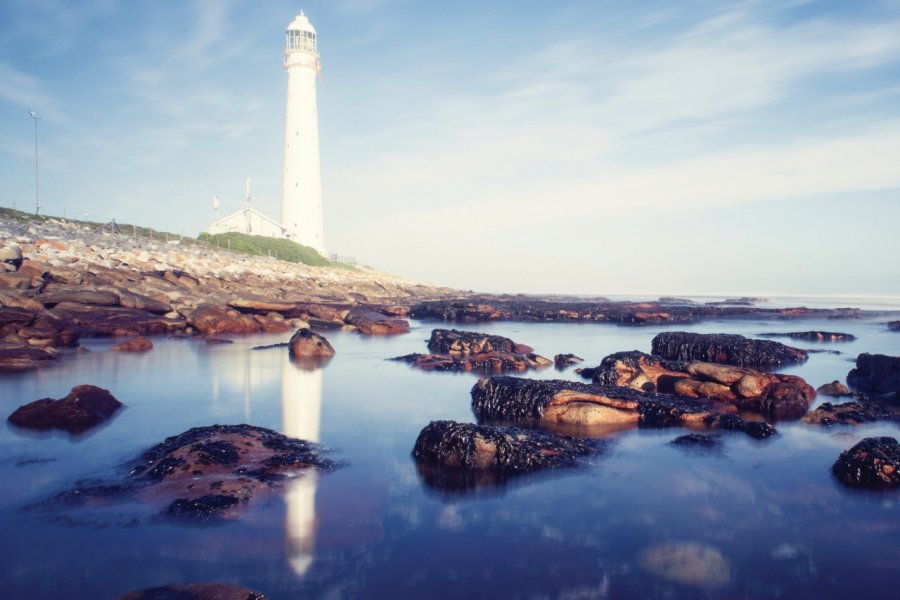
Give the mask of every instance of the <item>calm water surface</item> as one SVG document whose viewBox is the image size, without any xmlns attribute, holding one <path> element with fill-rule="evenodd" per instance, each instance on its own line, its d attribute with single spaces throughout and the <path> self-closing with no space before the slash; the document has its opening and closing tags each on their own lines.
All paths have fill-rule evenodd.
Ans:
<svg viewBox="0 0 900 600">
<path fill-rule="evenodd" d="M 10 598 L 114 598 L 126 591 L 174 582 L 229 581 L 259 590 L 272 598 L 704 598 L 897 597 L 900 549 L 897 494 L 861 493 L 839 487 L 829 470 L 837 455 L 865 436 L 900 434 L 894 424 L 825 429 L 794 423 L 778 423 L 779 437 L 762 441 L 727 433 L 718 452 L 687 452 L 667 444 L 684 430 L 634 430 L 610 436 L 608 450 L 580 469 L 527 476 L 467 493 L 430 487 L 419 476 L 409 452 L 420 429 L 435 418 L 474 421 L 469 406 L 474 376 L 419 372 L 384 358 L 424 351 L 432 323 L 415 323 L 411 335 L 375 339 L 342 332 L 326 334 L 339 353 L 324 369 L 303 372 L 286 360 L 286 349 L 251 351 L 251 346 L 283 341 L 276 336 L 240 338 L 227 347 L 159 338 L 145 356 L 109 352 L 112 341 L 85 341 L 88 352 L 57 367 L 0 378 L 0 401 L 5 416 L 20 405 L 42 397 L 63 397 L 73 385 L 88 383 L 107 388 L 127 406 L 109 424 L 82 437 L 30 434 L 0 427 L 0 525 L 3 543 L 0 589 Z M 71 523 L 52 522 L 20 509 L 87 477 L 109 477 L 118 465 L 168 436 L 211 423 L 250 423 L 322 442 L 347 466 L 332 473 L 303 476 L 232 523 L 205 528 L 148 522 L 146 510 L 135 504 L 114 505 Z M 807 364 L 782 370 L 801 375 L 815 386 L 845 377 L 860 351 L 900 355 L 900 334 L 888 332 L 882 319 L 876 322 L 719 322 L 691 327 L 694 331 L 754 334 L 768 331 L 835 330 L 856 334 L 856 342 L 817 346 L 842 352 L 812 354 Z M 662 328 L 627 328 L 604 325 L 496 323 L 471 329 L 506 335 L 546 356 L 573 351 L 593 366 L 611 352 L 634 349 L 649 351 L 651 338 Z M 560 373 L 550 368 L 532 377 L 578 379 L 571 369 Z"/>
</svg>

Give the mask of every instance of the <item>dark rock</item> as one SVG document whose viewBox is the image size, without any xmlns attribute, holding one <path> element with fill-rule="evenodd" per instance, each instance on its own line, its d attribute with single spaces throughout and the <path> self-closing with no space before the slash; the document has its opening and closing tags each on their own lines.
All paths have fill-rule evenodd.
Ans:
<svg viewBox="0 0 900 600">
<path fill-rule="evenodd" d="M 681 397 L 667 394 L 643 393 L 625 387 L 593 385 L 560 380 L 534 380 L 503 376 L 496 376 L 480 380 L 471 390 L 473 412 L 480 421 L 493 421 L 553 424 L 566 426 L 645 427 L 687 426 L 736 428 L 730 422 L 721 422 L 722 416 L 733 416 L 739 423 L 744 420 L 734 415 L 736 408 L 730 404 L 708 400 Z"/>
<path fill-rule="evenodd" d="M 563 370 L 572 365 L 583 362 L 582 358 L 570 353 L 568 354 L 558 354 L 554 356 L 554 364 L 558 370 Z"/>
<path fill-rule="evenodd" d="M 291 358 L 321 358 L 330 357 L 335 355 L 335 350 L 324 336 L 313 332 L 308 329 L 298 329 L 291 338 L 288 344 L 289 348 L 289 354 Z"/>
<path fill-rule="evenodd" d="M 889 330 L 894 331 L 900 331 L 900 320 L 896 321 L 891 321 L 887 323 L 887 326 Z"/>
<path fill-rule="evenodd" d="M 863 423 L 884 420 L 900 421 L 900 415 L 886 410 L 876 404 L 864 401 L 854 401 L 838 404 L 827 402 L 823 403 L 815 409 L 806 414 L 802 419 L 803 423 L 831 426 L 837 424 L 857 425 Z"/>
<path fill-rule="evenodd" d="M 81 385 L 73 388 L 67 396 L 58 400 L 46 398 L 21 406 L 9 416 L 8 421 L 12 424 L 20 427 L 32 429 L 62 429 L 74 434 L 83 432 L 101 423 L 109 418 L 123 406 L 120 402 L 113 397 L 108 390 L 89 385 Z"/>
<path fill-rule="evenodd" d="M 721 436 L 717 435 L 711 435 L 692 433 L 679 436 L 670 442 L 670 444 L 683 447 L 704 448 L 708 449 L 721 447 Z"/>
<path fill-rule="evenodd" d="M 774 341 L 749 339 L 739 335 L 719 334 L 704 334 L 685 332 L 662 332 L 652 339 L 652 354 L 671 360 L 693 360 L 742 366 L 752 366 L 773 367 L 807 361 L 808 355 L 802 350 L 787 346 Z"/>
<path fill-rule="evenodd" d="M 223 338 L 206 338 L 204 342 L 208 345 L 222 345 L 233 344 L 234 340 Z"/>
<path fill-rule="evenodd" d="M 196 583 L 192 584 L 173 584 L 133 591 L 122 596 L 117 600 L 266 600 L 267 597 L 260 593 L 244 587 L 228 583 Z"/>
<path fill-rule="evenodd" d="M 886 396 L 900 402 L 900 357 L 896 357 L 877 354 L 861 353 L 856 360 L 856 368 L 848 372 L 847 381 L 849 385 L 863 392 L 876 396 Z"/>
<path fill-rule="evenodd" d="M 143 337 L 138 337 L 119 343 L 110 348 L 114 351 L 125 352 L 143 352 L 151 350 L 154 347 L 151 341 Z"/>
<path fill-rule="evenodd" d="M 605 357 L 593 372 L 593 381 L 600 385 L 624 386 L 641 391 L 667 393 L 685 397 L 705 397 L 735 404 L 738 410 L 757 412 L 773 418 L 798 418 L 804 414 L 815 397 L 815 391 L 801 378 L 796 376 L 764 373 L 744 367 L 737 367 L 699 361 L 687 362 L 666 360 L 636 351 L 618 353 Z"/>
<path fill-rule="evenodd" d="M 900 445 L 894 437 L 870 437 L 864 439 L 850 449 L 842 453 L 832 467 L 832 471 L 841 483 L 853 487 L 881 489 L 888 489 L 897 487 L 900 483 Z"/>
<path fill-rule="evenodd" d="M 420 432 L 412 454 L 417 460 L 450 468 L 473 470 L 496 470 L 517 473 L 571 466 L 578 458 L 598 451 L 600 446 L 597 442 L 533 431 L 506 427 L 490 427 L 450 421 L 433 421 Z"/>
<path fill-rule="evenodd" d="M 365 309 L 351 309 L 344 319 L 344 322 L 357 328 L 362 334 L 377 335 L 400 334 L 409 332 L 409 325 L 406 320 L 382 314 L 373 310 Z"/>
<path fill-rule="evenodd" d="M 816 393 L 821 395 L 835 397 L 846 396 L 850 395 L 850 391 L 847 386 L 836 380 L 832 382 L 825 384 L 816 389 Z"/>
<path fill-rule="evenodd" d="M 703 420 L 710 427 L 731 431 L 736 431 L 743 432 L 752 437 L 759 439 L 765 439 L 777 434 L 776 429 L 770 424 L 765 422 L 759 421 L 746 420 L 737 415 L 731 414 L 723 415 L 712 415 Z"/>
<path fill-rule="evenodd" d="M 483 374 L 498 373 L 514 371 L 519 372 L 547 367 L 551 363 L 548 359 L 532 353 L 528 354 L 521 354 L 497 352 L 488 352 L 474 355 L 411 354 L 389 359 L 406 363 L 426 371 L 469 372 Z"/>
<path fill-rule="evenodd" d="M 773 333 L 768 333 L 758 334 L 762 337 L 788 337 L 788 338 L 814 342 L 841 342 L 852 341 L 857 338 L 853 334 L 819 331 L 807 331 L 805 332 Z"/>
<path fill-rule="evenodd" d="M 492 352 L 509 353 L 517 353 L 521 354 L 534 351 L 530 347 L 516 343 L 511 339 L 501 336 L 450 329 L 434 329 L 428 342 L 428 348 L 432 353 L 439 354 L 462 355 L 479 354 Z"/>
<path fill-rule="evenodd" d="M 280 487 L 285 479 L 309 470 L 330 471 L 336 467 L 335 463 L 323 455 L 327 452 L 312 442 L 287 437 L 273 430 L 247 425 L 215 425 L 195 428 L 169 438 L 144 452 L 126 466 L 128 475 L 117 481 L 94 481 L 79 485 L 39 505 L 43 509 L 63 509 L 87 505 L 100 506 L 113 502 L 138 501 L 157 507 L 163 517 L 206 523 L 213 523 L 236 518 L 240 508 Z"/>
</svg>

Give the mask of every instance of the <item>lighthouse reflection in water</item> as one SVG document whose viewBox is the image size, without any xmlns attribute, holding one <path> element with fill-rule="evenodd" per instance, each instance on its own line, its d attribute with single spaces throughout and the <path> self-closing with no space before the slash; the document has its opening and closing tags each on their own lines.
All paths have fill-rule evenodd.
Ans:
<svg viewBox="0 0 900 600">
<path fill-rule="evenodd" d="M 281 369 L 282 433 L 288 436 L 318 443 L 322 400 L 323 362 L 306 362 L 292 361 L 285 352 Z M 288 484 L 285 497 L 286 509 L 285 531 L 288 559 L 293 572 L 303 576 L 309 569 L 313 561 L 316 529 L 315 499 L 317 486 L 317 473 L 312 468 Z"/>
</svg>

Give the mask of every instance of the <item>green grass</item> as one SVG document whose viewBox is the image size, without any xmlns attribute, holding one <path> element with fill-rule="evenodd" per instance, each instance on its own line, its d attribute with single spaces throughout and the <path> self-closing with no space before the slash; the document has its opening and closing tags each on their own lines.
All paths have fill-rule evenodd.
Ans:
<svg viewBox="0 0 900 600">
<path fill-rule="evenodd" d="M 315 249 L 288 240 L 236 233 L 213 234 L 201 233 L 198 239 L 205 243 L 238 252 L 256 256 L 271 256 L 284 261 L 314 266 L 330 267 L 356 270 L 353 266 L 348 264 L 329 260 L 320 255 Z"/>
</svg>

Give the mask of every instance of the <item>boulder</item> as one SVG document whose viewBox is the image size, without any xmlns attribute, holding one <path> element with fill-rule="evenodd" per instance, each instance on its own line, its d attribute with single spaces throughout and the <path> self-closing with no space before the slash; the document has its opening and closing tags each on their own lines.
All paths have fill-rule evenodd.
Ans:
<svg viewBox="0 0 900 600">
<path fill-rule="evenodd" d="M 121 352 L 143 352 L 151 350 L 154 347 L 151 341 L 143 337 L 136 337 L 129 340 L 121 342 L 112 346 L 111 350 Z"/>
<path fill-rule="evenodd" d="M 107 420 L 123 406 L 108 390 L 90 385 L 80 385 L 73 388 L 67 396 L 58 400 L 47 398 L 35 401 L 17 408 L 8 418 L 8 422 L 19 427 L 38 430 L 53 429 L 61 429 L 73 434 L 81 433 Z"/>
<path fill-rule="evenodd" d="M 549 360 L 533 353 L 521 354 L 498 352 L 487 352 L 479 354 L 463 355 L 431 354 L 411 354 L 389 359 L 406 363 L 426 371 L 471 372 L 484 374 L 510 372 L 511 371 L 522 372 L 532 369 L 540 369 L 552 364 Z"/>
<path fill-rule="evenodd" d="M 656 427 L 677 426 L 712 427 L 744 431 L 756 437 L 767 437 L 775 431 L 766 423 L 755 425 L 738 417 L 733 404 L 666 394 L 644 393 L 625 387 L 593 385 L 560 380 L 534 380 L 503 376 L 496 376 L 479 380 L 471 391 L 473 412 L 479 420 L 571 426 L 632 427 Z"/>
<path fill-rule="evenodd" d="M 848 396 L 850 395 L 850 391 L 847 386 L 837 380 L 833 381 L 833 382 L 821 385 L 816 391 L 817 394 L 826 396 L 835 397 Z"/>
<path fill-rule="evenodd" d="M 420 433 L 415 443 L 412 455 L 419 461 L 448 468 L 467 470 L 493 470 L 520 473 L 575 465 L 576 458 L 598 452 L 601 447 L 600 442 L 507 427 L 491 427 L 451 421 L 432 421 Z"/>
<path fill-rule="evenodd" d="M 253 590 L 235 584 L 225 583 L 194 583 L 192 584 L 172 584 L 139 590 L 130 592 L 122 596 L 117 600 L 266 600 L 266 596 Z"/>
<path fill-rule="evenodd" d="M 688 362 L 666 360 L 636 351 L 618 353 L 605 357 L 593 371 L 593 381 L 600 385 L 624 386 L 637 390 L 651 392 L 655 391 L 689 397 L 705 397 L 735 404 L 738 410 L 761 413 L 768 417 L 783 419 L 801 417 L 815 398 L 815 391 L 801 378 L 796 376 L 764 373 L 747 368 L 697 361 Z"/>
<path fill-rule="evenodd" d="M 237 518 L 244 507 L 259 501 L 291 479 L 309 470 L 330 471 L 336 467 L 335 463 L 323 455 L 327 452 L 315 443 L 287 437 L 273 430 L 247 425 L 216 425 L 194 428 L 165 440 L 142 453 L 124 467 L 125 475 L 119 479 L 104 481 L 90 480 L 41 503 L 35 507 L 47 510 L 75 509 L 86 506 L 99 507 L 118 502 L 138 502 L 155 507 L 163 518 L 188 523 L 213 523 Z"/>
<path fill-rule="evenodd" d="M 900 401 L 900 357 L 863 353 L 856 358 L 856 367 L 848 373 L 847 380 L 848 384 L 858 390 L 874 396 L 885 396 L 896 401 Z"/>
<path fill-rule="evenodd" d="M 196 331 L 203 335 L 212 336 L 227 333 L 237 334 L 258 333 L 263 329 L 258 321 L 251 316 L 242 314 L 233 309 L 227 309 L 223 307 L 205 303 L 192 308 L 182 308 L 178 311 L 186 320 L 188 325 L 192 326 Z"/>
<path fill-rule="evenodd" d="M 889 489 L 900 486 L 900 445 L 894 437 L 870 437 L 864 439 L 848 450 L 842 453 L 832 467 L 832 471 L 839 481 L 847 486 L 860 488 Z"/>
<path fill-rule="evenodd" d="M 900 331 L 900 320 L 896 321 L 891 321 L 887 323 L 888 329 L 892 331 Z"/>
<path fill-rule="evenodd" d="M 82 337 L 127 337 L 153 335 L 166 335 L 185 329 L 185 321 L 180 318 L 172 318 L 140 310 L 121 307 L 90 305 L 68 302 L 62 302 L 48 311 L 48 314 L 62 324 L 77 328 Z"/>
<path fill-rule="evenodd" d="M 35 297 L 37 300 L 49 308 L 64 302 L 75 303 L 86 305 L 109 307 L 120 306 L 120 296 L 114 292 L 106 290 L 85 289 L 81 287 L 53 286 Z"/>
<path fill-rule="evenodd" d="M 356 327 L 360 333 L 371 335 L 401 334 L 409 332 L 409 325 L 406 320 L 385 315 L 374 310 L 362 309 L 351 309 L 344 319 L 345 323 Z"/>
<path fill-rule="evenodd" d="M 17 271 L 21 265 L 23 260 L 23 257 L 21 249 L 15 242 L 10 242 L 0 247 L 0 271 Z"/>
<path fill-rule="evenodd" d="M 856 425 L 864 423 L 882 420 L 889 420 L 900 421 L 900 417 L 896 413 L 890 412 L 876 404 L 864 401 L 854 401 L 838 404 L 834 404 L 827 401 L 805 415 L 802 419 L 804 423 L 821 425 L 829 427 L 838 424 Z"/>
<path fill-rule="evenodd" d="M 723 334 L 703 334 L 687 332 L 662 332 L 652 339 L 652 354 L 668 360 L 688 361 L 692 360 L 741 366 L 751 366 L 772 367 L 803 362 L 809 358 L 805 351 L 772 341 L 751 339 L 739 335 Z"/>
<path fill-rule="evenodd" d="M 288 344 L 290 358 L 324 358 L 334 356 L 335 350 L 324 336 L 313 332 L 308 329 L 300 329 L 293 334 Z"/>
<path fill-rule="evenodd" d="M 0 345 L 0 373 L 5 372 L 25 371 L 49 364 L 58 359 L 58 354 L 41 348 L 29 346 L 18 346 Z"/>
<path fill-rule="evenodd" d="M 783 337 L 812 342 L 846 342 L 856 340 L 856 336 L 846 333 L 818 331 L 805 331 L 803 332 L 771 333 L 758 334 L 762 337 Z"/>
<path fill-rule="evenodd" d="M 520 354 L 532 352 L 532 348 L 518 344 L 508 338 L 500 336 L 452 329 L 434 329 L 428 342 L 428 348 L 433 354 L 465 355 L 495 352 L 514 354 Z"/>
</svg>

